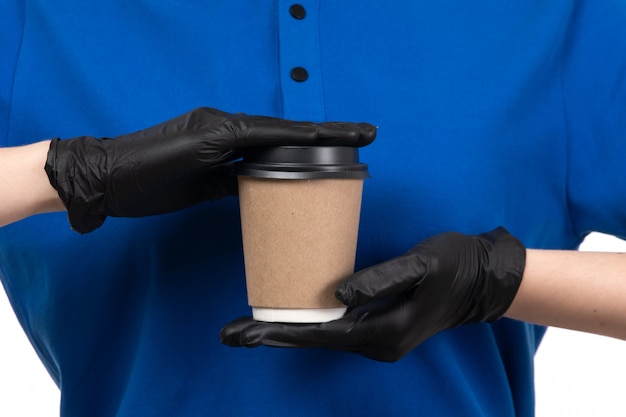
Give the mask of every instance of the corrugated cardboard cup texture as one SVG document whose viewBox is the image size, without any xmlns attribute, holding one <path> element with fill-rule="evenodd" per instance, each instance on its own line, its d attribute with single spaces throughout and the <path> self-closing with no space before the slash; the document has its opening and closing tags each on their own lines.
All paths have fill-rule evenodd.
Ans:
<svg viewBox="0 0 626 417">
<path fill-rule="evenodd" d="M 239 192 L 248 302 L 251 307 L 300 309 L 305 308 L 333 308 L 346 307 L 334 297 L 337 284 L 354 271 L 362 192 L 363 179 L 268 179 L 239 176 Z"/>
</svg>

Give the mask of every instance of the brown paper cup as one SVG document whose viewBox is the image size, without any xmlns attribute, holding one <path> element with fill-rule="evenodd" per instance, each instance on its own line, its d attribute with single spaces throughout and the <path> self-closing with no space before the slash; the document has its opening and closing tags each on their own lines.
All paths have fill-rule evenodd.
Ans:
<svg viewBox="0 0 626 417">
<path fill-rule="evenodd" d="M 252 309 L 254 318 L 263 321 L 294 322 L 323 322 L 340 318 L 347 308 L 335 298 L 335 290 L 339 282 L 354 272 L 355 260 L 363 183 L 363 178 L 322 178 L 304 179 L 260 178 L 246 175 L 239 175 L 239 194 L 248 302 Z"/>
</svg>

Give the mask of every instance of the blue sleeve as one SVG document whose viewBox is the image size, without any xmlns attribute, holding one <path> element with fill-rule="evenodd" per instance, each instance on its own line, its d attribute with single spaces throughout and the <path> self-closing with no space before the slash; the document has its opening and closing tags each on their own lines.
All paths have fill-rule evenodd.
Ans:
<svg viewBox="0 0 626 417">
<path fill-rule="evenodd" d="M 601 1 L 581 1 L 573 16 L 572 29 L 563 56 L 563 84 L 564 104 L 568 119 L 569 151 L 568 185 L 569 201 L 574 230 L 581 237 L 592 231 L 607 233 L 626 239 L 626 2 L 618 0 Z"/>
<path fill-rule="evenodd" d="M 0 2 L 0 146 L 7 146 L 8 122 L 10 114 L 11 96 L 15 70 L 20 48 L 24 18 L 24 3 L 16 0 L 4 0 Z"/>
</svg>

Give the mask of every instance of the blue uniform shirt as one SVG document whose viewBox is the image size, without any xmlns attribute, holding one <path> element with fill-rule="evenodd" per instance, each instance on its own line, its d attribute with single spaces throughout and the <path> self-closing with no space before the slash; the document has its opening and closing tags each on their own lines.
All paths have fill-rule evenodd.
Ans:
<svg viewBox="0 0 626 417">
<path fill-rule="evenodd" d="M 300 13 L 289 12 L 293 3 L 282 0 L 144 0 L 140 1 L 4 0 L 0 6 L 0 146 L 14 146 L 50 137 L 113 136 L 145 128 L 203 105 L 228 111 L 315 121 L 367 121 L 380 127 L 376 142 L 360 152 L 373 177 L 365 182 L 357 262 L 358 269 L 398 256 L 425 237 L 448 230 L 477 234 L 503 224 L 529 247 L 574 249 L 590 230 L 626 236 L 626 7 L 625 1 L 389 1 L 302 0 Z M 103 227 L 83 237 L 70 230 L 64 213 L 39 215 L 0 229 L 0 277 L 21 324 L 61 392 L 62 416 L 443 416 L 530 416 L 534 414 L 533 356 L 544 329 L 508 319 L 465 326 L 436 335 L 395 364 L 379 363 L 353 354 L 307 349 L 235 349 L 220 345 L 219 330 L 226 322 L 250 312 L 246 299 L 237 198 L 230 198 L 167 215 L 136 219 L 108 218 Z"/>
</svg>

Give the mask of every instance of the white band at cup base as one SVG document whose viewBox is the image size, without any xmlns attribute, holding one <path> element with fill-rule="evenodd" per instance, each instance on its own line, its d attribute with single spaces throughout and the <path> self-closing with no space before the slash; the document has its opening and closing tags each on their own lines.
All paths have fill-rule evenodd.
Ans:
<svg viewBox="0 0 626 417">
<path fill-rule="evenodd" d="M 258 321 L 271 322 L 298 323 L 320 323 L 335 320 L 343 317 L 347 309 L 346 307 L 339 308 L 317 309 L 292 309 L 252 307 L 253 318 Z"/>
</svg>

